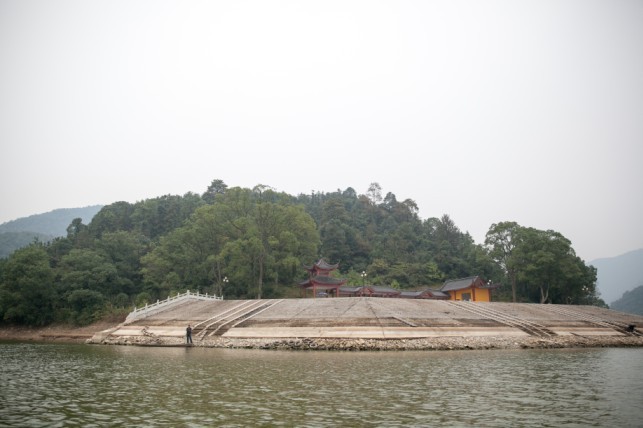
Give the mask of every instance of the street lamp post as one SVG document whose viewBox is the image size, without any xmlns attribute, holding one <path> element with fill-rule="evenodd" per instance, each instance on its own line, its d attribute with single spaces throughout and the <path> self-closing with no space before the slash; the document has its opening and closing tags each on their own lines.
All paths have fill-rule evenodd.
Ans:
<svg viewBox="0 0 643 428">
<path fill-rule="evenodd" d="M 364 294 L 365 280 L 367 276 L 367 273 L 364 271 L 363 270 L 361 274 L 363 286 L 361 291 L 360 294 L 362 297 Z"/>
<path fill-rule="evenodd" d="M 222 281 L 223 281 L 223 286 L 221 292 L 221 296 L 219 297 L 223 297 L 223 290 L 227 285 L 229 282 L 228 278 L 226 277 L 228 276 L 225 276 Z"/>
</svg>

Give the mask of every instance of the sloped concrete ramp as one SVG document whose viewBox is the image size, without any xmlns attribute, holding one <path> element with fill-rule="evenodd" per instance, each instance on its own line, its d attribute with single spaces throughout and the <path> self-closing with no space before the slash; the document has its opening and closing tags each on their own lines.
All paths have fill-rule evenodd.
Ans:
<svg viewBox="0 0 643 428">
<path fill-rule="evenodd" d="M 493 329 L 477 327 L 387 327 L 371 327 L 367 326 L 357 327 L 346 326 L 348 327 L 271 327 L 237 328 L 229 330 L 223 337 L 238 338 L 343 338 L 352 339 L 356 338 L 373 339 L 405 339 L 439 337 L 456 336 L 460 337 L 485 336 L 529 336 L 525 332 L 509 327 L 498 327 Z"/>
<path fill-rule="evenodd" d="M 546 339 L 559 336 L 600 337 L 642 336 L 643 316 L 628 314 L 590 306 L 528 304 L 524 303 L 466 302 L 361 297 L 363 298 L 319 298 L 315 299 L 190 301 L 96 334 L 92 342 L 99 343 L 120 338 L 137 342 L 141 338 L 146 338 L 158 344 L 181 343 L 185 337 L 185 329 L 189 323 L 194 329 L 193 337 L 196 344 L 214 339 L 281 338 L 411 339 L 449 337 L 533 337 Z"/>
</svg>

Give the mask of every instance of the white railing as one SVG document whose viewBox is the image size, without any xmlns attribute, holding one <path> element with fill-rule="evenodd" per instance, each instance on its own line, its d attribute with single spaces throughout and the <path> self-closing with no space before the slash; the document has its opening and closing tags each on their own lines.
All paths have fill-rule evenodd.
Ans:
<svg viewBox="0 0 643 428">
<path fill-rule="evenodd" d="M 139 308 L 135 307 L 126 318 L 125 323 L 128 323 L 138 319 L 146 317 L 154 313 L 156 313 L 167 308 L 167 306 L 189 299 L 204 300 L 223 300 L 223 298 L 215 295 L 202 294 L 198 292 L 195 293 L 188 290 L 184 293 L 180 293 L 173 297 L 168 296 L 168 298 L 164 300 L 159 300 L 152 304 L 145 304 L 145 306 Z"/>
</svg>

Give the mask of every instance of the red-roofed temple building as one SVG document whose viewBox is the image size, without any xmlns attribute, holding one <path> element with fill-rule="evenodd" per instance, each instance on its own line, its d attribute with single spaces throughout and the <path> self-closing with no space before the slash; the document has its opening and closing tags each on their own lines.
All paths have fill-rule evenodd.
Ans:
<svg viewBox="0 0 643 428">
<path fill-rule="evenodd" d="M 330 273 L 338 268 L 340 264 L 328 264 L 322 257 L 320 260 L 311 266 L 303 266 L 308 272 L 309 276 L 308 280 L 298 283 L 302 290 L 303 297 L 306 297 L 306 293 L 308 289 L 312 290 L 313 297 L 317 296 L 318 292 L 325 293 L 328 295 L 339 296 L 339 288 L 347 283 L 347 279 L 341 278 L 335 278 L 329 275 Z"/>
</svg>

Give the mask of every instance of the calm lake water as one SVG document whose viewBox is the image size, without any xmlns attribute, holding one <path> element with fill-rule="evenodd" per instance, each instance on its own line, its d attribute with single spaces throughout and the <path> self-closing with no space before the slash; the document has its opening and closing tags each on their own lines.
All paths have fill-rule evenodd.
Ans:
<svg viewBox="0 0 643 428">
<path fill-rule="evenodd" d="M 20 343 L 0 343 L 0 426 L 184 426 L 288 426 L 478 426 L 482 427 L 577 426 L 643 427 L 643 349 L 410 352 L 298 352 L 176 348 L 156 348 Z"/>
</svg>

